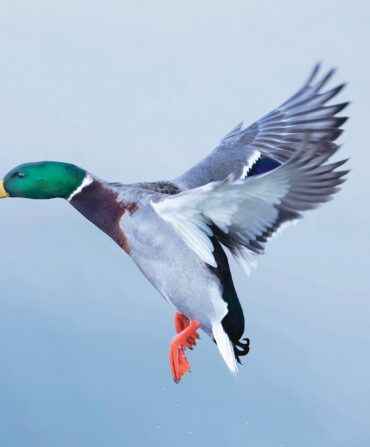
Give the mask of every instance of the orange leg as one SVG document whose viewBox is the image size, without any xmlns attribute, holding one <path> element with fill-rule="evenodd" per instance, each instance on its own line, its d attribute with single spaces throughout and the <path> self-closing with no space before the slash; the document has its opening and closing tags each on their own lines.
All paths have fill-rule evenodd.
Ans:
<svg viewBox="0 0 370 447">
<path fill-rule="evenodd" d="M 179 333 L 183 331 L 189 324 L 190 323 L 189 319 L 179 312 L 176 311 L 175 314 L 175 329 L 177 333 Z"/>
<path fill-rule="evenodd" d="M 175 329 L 178 334 L 183 331 L 186 327 L 188 327 L 190 323 L 189 319 L 179 312 L 175 312 Z M 187 347 L 192 350 L 194 348 L 192 347 L 196 345 L 196 339 L 199 338 L 199 335 L 196 331 L 195 333 L 189 336 L 187 340 Z"/>
<path fill-rule="evenodd" d="M 178 335 L 173 338 L 171 342 L 170 353 L 170 363 L 173 377 L 176 383 L 180 382 L 184 374 L 191 368 L 185 356 L 185 351 L 186 347 L 192 348 L 192 346 L 196 344 L 195 340 L 200 337 L 196 331 L 200 326 L 199 322 L 195 320 L 190 321 L 180 313 L 176 312 L 175 317 L 175 328 L 178 334 Z"/>
</svg>

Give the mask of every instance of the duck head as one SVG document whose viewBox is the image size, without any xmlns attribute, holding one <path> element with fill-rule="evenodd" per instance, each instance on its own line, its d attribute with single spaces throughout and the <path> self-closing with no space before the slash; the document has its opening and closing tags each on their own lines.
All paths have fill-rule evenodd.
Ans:
<svg viewBox="0 0 370 447">
<path fill-rule="evenodd" d="M 86 171 L 72 164 L 52 161 L 37 162 L 22 164 L 9 171 L 0 183 L 0 198 L 11 197 L 20 197 L 34 199 L 69 198 L 82 184 L 87 174 Z"/>
<path fill-rule="evenodd" d="M 85 217 L 107 234 L 122 248 L 128 253 L 131 253 L 126 238 L 120 226 L 120 219 L 127 210 L 130 215 L 136 211 L 137 207 L 136 202 L 125 203 L 124 199 L 119 200 L 116 188 L 91 176 L 88 172 L 72 164 L 52 161 L 44 161 L 19 165 L 7 173 L 3 181 L 0 181 L 0 198 L 17 197 L 39 199 L 64 198 Z"/>
</svg>

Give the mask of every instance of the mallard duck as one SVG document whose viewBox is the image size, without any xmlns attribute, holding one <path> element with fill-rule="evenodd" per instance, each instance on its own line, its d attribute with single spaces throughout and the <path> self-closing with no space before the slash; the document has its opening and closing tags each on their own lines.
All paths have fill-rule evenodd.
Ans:
<svg viewBox="0 0 370 447">
<path fill-rule="evenodd" d="M 276 109 L 248 127 L 242 122 L 235 127 L 206 158 L 174 180 L 131 184 L 113 183 L 102 180 L 78 166 L 63 162 L 45 161 L 22 164 L 9 171 L 0 184 L 0 197 L 20 197 L 32 199 L 64 198 L 84 216 L 109 236 L 130 256 L 144 275 L 175 309 L 175 329 L 177 333 L 170 344 L 170 363 L 174 380 L 178 383 L 190 367 L 184 351 L 196 345 L 200 329 L 213 339 L 230 371 L 235 374 L 242 357 L 249 352 L 249 338 L 243 338 L 245 326 L 244 316 L 233 282 L 225 250 L 227 248 L 248 274 L 255 265 L 257 256 L 263 253 L 267 242 L 283 225 L 301 218 L 303 213 L 329 200 L 338 189 L 348 171 L 338 169 L 346 160 L 328 163 L 328 159 L 339 149 L 334 142 L 342 132 L 340 128 L 347 118 L 335 116 L 347 106 L 348 102 L 332 105 L 325 105 L 342 90 L 343 85 L 323 92 L 324 87 L 335 70 L 330 71 L 322 78 L 318 78 L 318 64 L 303 86 L 289 99 Z"/>
</svg>

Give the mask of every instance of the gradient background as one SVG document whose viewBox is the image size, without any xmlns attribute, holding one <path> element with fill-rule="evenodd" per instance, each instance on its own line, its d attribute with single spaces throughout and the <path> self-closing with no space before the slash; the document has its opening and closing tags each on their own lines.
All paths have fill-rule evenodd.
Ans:
<svg viewBox="0 0 370 447">
<path fill-rule="evenodd" d="M 193 369 L 178 386 L 172 381 L 168 359 L 169 341 L 174 334 L 173 311 L 143 277 L 128 257 L 108 238 L 63 201 L 3 200 L 0 204 L 0 445 L 5 447 L 138 446 L 194 446 L 361 447 L 370 446 L 369 275 L 369 76 L 370 9 L 367 1 L 300 2 L 198 1 L 2 1 L 0 8 L 0 176 L 19 163 L 47 159 L 73 162 L 106 179 L 127 182 L 173 178 L 199 160 L 241 119 L 252 122 L 282 102 L 300 86 L 317 60 L 341 68 L 330 86 L 350 81 L 338 101 L 352 100 L 340 157 L 350 157 L 350 178 L 337 198 L 273 241 L 250 280 L 233 264 L 234 277 L 245 313 L 252 350 L 238 376 L 232 378 L 212 342 L 204 336 L 195 351 L 188 356 Z"/>
</svg>

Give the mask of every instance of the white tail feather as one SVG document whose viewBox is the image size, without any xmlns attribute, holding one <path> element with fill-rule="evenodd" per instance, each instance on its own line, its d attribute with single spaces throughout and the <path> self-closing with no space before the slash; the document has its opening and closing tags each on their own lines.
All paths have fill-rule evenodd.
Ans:
<svg viewBox="0 0 370 447">
<path fill-rule="evenodd" d="M 233 346 L 228 336 L 224 330 L 222 324 L 219 322 L 214 322 L 212 325 L 212 331 L 221 355 L 231 372 L 234 376 L 238 371 L 237 364 L 234 352 Z"/>
</svg>

